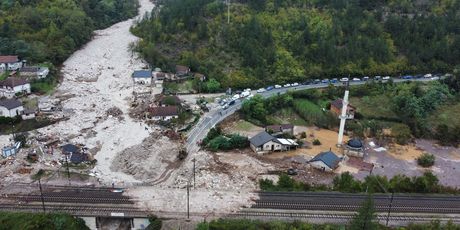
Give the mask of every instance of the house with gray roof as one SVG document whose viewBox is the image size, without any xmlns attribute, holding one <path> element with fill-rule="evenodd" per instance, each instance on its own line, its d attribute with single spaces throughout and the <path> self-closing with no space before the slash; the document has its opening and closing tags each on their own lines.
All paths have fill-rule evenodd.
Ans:
<svg viewBox="0 0 460 230">
<path fill-rule="evenodd" d="M 31 88 L 30 84 L 26 79 L 14 77 L 8 77 L 8 78 L 2 81 L 0 81 L 0 97 L 3 97 L 10 98 L 14 97 L 16 93 L 21 93 L 30 94 L 31 92 Z"/>
<path fill-rule="evenodd" d="M 314 168 L 316 168 L 323 171 L 331 172 L 335 170 L 338 167 L 341 160 L 336 154 L 331 151 L 326 151 L 328 152 L 322 152 L 314 157 L 313 159 L 309 161 L 310 165 Z"/>
<path fill-rule="evenodd" d="M 22 114 L 24 110 L 24 108 L 22 104 L 23 103 L 18 100 L 14 99 L 2 99 L 4 100 L 0 100 L 0 116 L 9 117 L 14 117 Z"/>
<path fill-rule="evenodd" d="M 262 131 L 264 132 L 261 132 L 249 139 L 250 143 L 250 146 L 253 151 L 259 154 L 262 154 L 273 151 L 281 151 L 282 149 L 282 144 L 278 142 L 276 138 L 267 133 L 268 132 Z"/>
<path fill-rule="evenodd" d="M 136 83 L 146 85 L 150 85 L 152 81 L 152 71 L 150 70 L 136 70 L 138 71 L 134 71 L 132 75 L 133 81 Z"/>
<path fill-rule="evenodd" d="M 1 55 L 3 56 L 0 56 L 0 73 L 2 73 L 8 70 L 9 71 L 13 71 L 18 69 L 22 67 L 22 63 L 19 59 L 18 56 L 10 56 L 12 55 L 5 56 Z"/>
</svg>

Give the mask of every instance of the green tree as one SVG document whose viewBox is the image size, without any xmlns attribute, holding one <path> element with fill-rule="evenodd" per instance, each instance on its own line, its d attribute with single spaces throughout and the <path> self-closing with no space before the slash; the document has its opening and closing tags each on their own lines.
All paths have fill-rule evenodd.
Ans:
<svg viewBox="0 0 460 230">
<path fill-rule="evenodd" d="M 367 229 L 371 230 L 378 229 L 378 224 L 376 220 L 376 216 L 375 212 L 374 203 L 372 195 L 368 195 L 367 199 L 364 201 L 361 207 L 358 211 L 358 212 L 351 221 L 349 225 L 349 229 L 352 230 L 360 230 Z"/>
<path fill-rule="evenodd" d="M 221 90 L 221 86 L 219 82 L 216 79 L 212 78 L 210 80 L 206 82 L 206 88 L 207 92 L 212 93 L 219 92 Z"/>
<path fill-rule="evenodd" d="M 411 137 L 411 132 L 410 127 L 404 124 L 399 123 L 394 125 L 391 128 L 391 133 L 394 137 L 397 144 L 403 145 L 407 144 Z"/>
</svg>

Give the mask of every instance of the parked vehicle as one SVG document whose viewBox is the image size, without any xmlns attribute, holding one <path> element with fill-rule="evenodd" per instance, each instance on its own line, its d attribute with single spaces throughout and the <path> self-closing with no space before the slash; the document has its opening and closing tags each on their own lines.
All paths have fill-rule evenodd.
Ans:
<svg viewBox="0 0 460 230">
<path fill-rule="evenodd" d="M 243 91 L 245 91 L 250 92 L 251 90 L 252 89 L 248 88 Z"/>
<path fill-rule="evenodd" d="M 369 79 L 368 75 L 367 77 L 366 75 L 364 78 L 363 76 L 363 81 L 368 81 Z"/>
<path fill-rule="evenodd" d="M 296 83 L 291 84 L 292 87 L 299 86 L 299 83 L 295 82 Z"/>
<path fill-rule="evenodd" d="M 341 77 L 340 82 L 347 82 L 350 80 L 347 78 L 342 78 Z"/>
<path fill-rule="evenodd" d="M 235 100 L 233 100 L 229 102 L 228 105 L 230 106 L 235 104 Z"/>
<path fill-rule="evenodd" d="M 272 86 L 270 86 L 266 88 L 266 91 L 270 91 L 274 89 L 274 87 Z"/>
<path fill-rule="evenodd" d="M 291 84 L 287 83 L 289 84 L 285 84 L 283 87 L 287 88 L 285 87 L 291 87 Z"/>
<path fill-rule="evenodd" d="M 282 88 L 282 86 L 280 85 L 275 85 L 276 90 L 277 89 Z"/>
<path fill-rule="evenodd" d="M 229 107 L 229 104 L 225 104 L 221 107 L 225 110 Z"/>
<path fill-rule="evenodd" d="M 313 82 L 310 80 L 308 80 L 302 83 L 304 85 L 309 85 Z"/>
<path fill-rule="evenodd" d="M 321 83 L 328 84 L 329 83 L 329 79 L 325 78 L 327 79 L 323 79 L 321 82 Z"/>
<path fill-rule="evenodd" d="M 386 76 L 381 79 L 383 80 L 390 80 L 392 78 L 390 76 Z"/>
<path fill-rule="evenodd" d="M 423 78 L 423 75 L 422 74 L 418 74 L 413 77 L 418 79 L 420 78 Z"/>
<path fill-rule="evenodd" d="M 314 82 L 314 84 L 318 84 L 322 82 L 321 81 L 320 79 L 315 79 Z"/>
<path fill-rule="evenodd" d="M 257 90 L 257 93 L 262 93 L 266 91 L 264 88 L 261 88 Z"/>
<path fill-rule="evenodd" d="M 232 101 L 236 100 L 240 98 L 240 94 L 235 94 L 232 98 L 233 100 Z"/>
<path fill-rule="evenodd" d="M 374 80 L 381 80 L 381 76 L 376 76 L 375 75 Z"/>
<path fill-rule="evenodd" d="M 429 79 L 434 80 L 439 80 L 441 78 L 437 76 L 434 76 Z"/>
<path fill-rule="evenodd" d="M 428 73 L 430 74 L 426 74 L 425 73 L 424 78 L 431 78 L 432 76 L 432 74 Z"/>
<path fill-rule="evenodd" d="M 251 93 L 250 91 L 245 91 L 241 93 L 240 96 L 242 98 L 249 96 Z"/>
<path fill-rule="evenodd" d="M 352 81 L 357 82 L 361 81 L 361 79 L 359 78 L 353 78 Z"/>
<path fill-rule="evenodd" d="M 333 78 L 333 80 L 332 78 L 330 82 L 333 83 L 337 83 L 338 81 L 338 79 L 337 78 Z"/>
<path fill-rule="evenodd" d="M 403 78 L 401 79 L 413 79 L 413 76 L 409 75 L 405 75 L 401 77 Z"/>
</svg>

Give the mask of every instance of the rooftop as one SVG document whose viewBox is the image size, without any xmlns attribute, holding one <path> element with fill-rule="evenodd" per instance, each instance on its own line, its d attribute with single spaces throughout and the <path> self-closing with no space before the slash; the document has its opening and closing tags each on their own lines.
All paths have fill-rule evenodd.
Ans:
<svg viewBox="0 0 460 230">
<path fill-rule="evenodd" d="M 78 147 L 75 145 L 71 144 L 67 144 L 62 146 L 62 151 L 65 153 L 76 153 L 78 151 Z"/>
<path fill-rule="evenodd" d="M 177 116 L 178 114 L 178 110 L 176 106 L 166 106 L 164 107 L 152 107 L 148 109 L 149 113 L 153 116 Z"/>
<path fill-rule="evenodd" d="M 29 82 L 25 79 L 13 77 L 8 77 L 8 78 L 2 81 L 0 81 L 0 86 L 4 86 L 11 87 L 11 88 L 17 86 L 24 85 L 28 83 Z"/>
<path fill-rule="evenodd" d="M 343 100 L 339 98 L 340 99 L 337 99 L 331 102 L 331 106 L 333 106 L 339 109 L 341 109 L 343 106 Z M 355 107 L 350 104 L 348 104 L 348 107 L 350 107 L 355 109 Z"/>
<path fill-rule="evenodd" d="M 0 100 L 0 106 L 2 106 L 8 109 L 9 110 L 22 106 L 22 104 L 19 100 L 13 99 L 2 99 L 4 100 Z"/>
<path fill-rule="evenodd" d="M 18 56 L 0 56 L 0 63 L 12 63 L 17 62 L 19 61 Z"/>
<path fill-rule="evenodd" d="M 137 70 L 139 71 L 134 71 L 132 75 L 133 78 L 151 78 L 152 76 L 152 71 L 148 70 Z"/>
<path fill-rule="evenodd" d="M 310 162 L 318 161 L 322 161 L 325 164 L 330 168 L 333 169 L 337 168 L 338 165 L 340 161 L 340 159 L 336 154 L 331 151 L 326 151 L 328 152 L 323 152 L 315 156 Z"/>
<path fill-rule="evenodd" d="M 250 143 L 255 146 L 258 147 L 276 138 L 267 133 L 268 132 L 262 131 L 264 132 L 261 132 L 249 139 Z"/>
</svg>

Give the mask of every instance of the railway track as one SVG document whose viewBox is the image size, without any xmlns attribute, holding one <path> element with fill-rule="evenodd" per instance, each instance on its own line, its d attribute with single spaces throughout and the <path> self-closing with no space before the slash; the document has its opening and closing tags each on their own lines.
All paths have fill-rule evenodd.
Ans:
<svg viewBox="0 0 460 230">
<path fill-rule="evenodd" d="M 131 206 L 121 206 L 99 205 L 87 205 L 65 204 L 45 204 L 46 212 L 62 212 L 67 213 L 72 215 L 85 216 L 114 216 L 137 217 L 144 217 L 148 215 L 147 211 L 139 210 L 138 208 Z M 10 211 L 35 212 L 43 212 L 43 206 L 40 204 L 0 204 L 0 211 Z"/>
<path fill-rule="evenodd" d="M 368 195 L 362 194 L 328 193 L 307 193 L 263 192 L 259 192 L 260 199 L 255 201 L 251 208 L 258 209 L 296 210 L 320 210 L 343 211 L 357 211 Z M 430 195 L 426 196 L 418 195 L 402 195 L 396 194 L 393 199 L 392 206 L 392 212 L 427 213 L 456 214 L 460 214 L 460 196 L 436 196 Z M 376 211 L 384 212 L 389 210 L 390 203 L 390 195 L 377 194 L 373 196 Z"/>
<path fill-rule="evenodd" d="M 43 194 L 44 202 L 61 203 L 88 203 L 95 204 L 99 203 L 114 204 L 132 204 L 135 203 L 127 197 L 88 197 L 84 196 L 80 197 L 74 196 L 67 196 L 59 194 Z M 37 202 L 41 201 L 41 195 L 9 195 L 7 196 L 3 196 L 4 199 L 14 200 L 18 201 L 29 202 Z"/>
<path fill-rule="evenodd" d="M 310 222 L 323 222 L 326 220 L 334 222 L 338 222 L 345 223 L 349 221 L 354 217 L 354 213 L 344 212 L 318 212 L 278 211 L 270 210 L 248 209 L 244 209 L 241 211 L 230 215 L 231 218 L 265 219 L 278 219 L 301 220 L 307 220 Z M 398 223 L 429 222 L 435 220 L 439 220 L 443 222 L 451 221 L 455 223 L 460 223 L 460 215 L 452 215 L 448 216 L 442 215 L 429 215 L 425 214 L 421 215 L 417 214 L 395 213 L 389 216 L 389 222 Z M 376 217 L 379 222 L 385 223 L 387 217 L 387 213 L 378 213 Z"/>
</svg>

